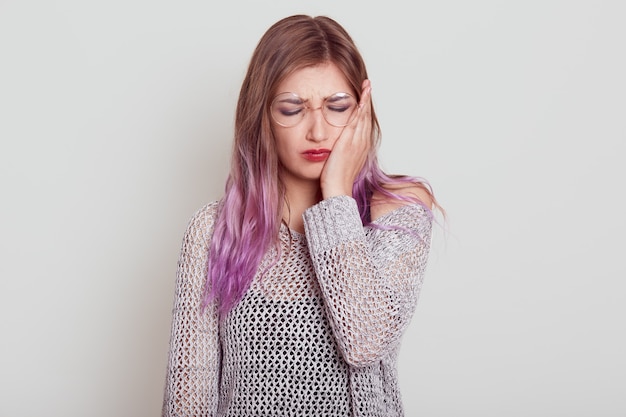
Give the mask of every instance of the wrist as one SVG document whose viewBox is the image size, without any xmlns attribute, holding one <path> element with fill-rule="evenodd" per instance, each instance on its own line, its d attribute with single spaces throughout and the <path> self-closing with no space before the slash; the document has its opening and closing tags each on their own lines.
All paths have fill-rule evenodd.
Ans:
<svg viewBox="0 0 626 417">
<path fill-rule="evenodd" d="M 328 199 L 334 197 L 341 196 L 345 196 L 352 197 L 352 188 L 342 187 L 322 187 L 322 195 L 323 199 Z"/>
</svg>

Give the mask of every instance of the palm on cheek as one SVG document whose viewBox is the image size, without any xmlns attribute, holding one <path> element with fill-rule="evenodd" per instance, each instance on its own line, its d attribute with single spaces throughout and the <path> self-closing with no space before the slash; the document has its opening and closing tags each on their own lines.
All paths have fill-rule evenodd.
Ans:
<svg viewBox="0 0 626 417">
<path fill-rule="evenodd" d="M 369 80 L 364 80 L 362 87 L 361 101 L 355 118 L 349 125 L 345 127 L 335 143 L 331 153 L 323 168 L 320 179 L 323 198 L 328 198 L 340 195 L 352 195 L 352 187 L 367 158 L 371 145 L 372 124 L 371 119 L 371 89 Z"/>
</svg>

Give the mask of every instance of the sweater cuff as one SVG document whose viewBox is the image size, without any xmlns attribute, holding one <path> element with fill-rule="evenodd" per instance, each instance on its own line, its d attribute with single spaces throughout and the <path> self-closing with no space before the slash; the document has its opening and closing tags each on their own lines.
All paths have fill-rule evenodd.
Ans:
<svg viewBox="0 0 626 417">
<path fill-rule="evenodd" d="M 364 236 L 364 232 L 357 205 L 355 200 L 348 196 L 336 196 L 322 201 L 306 210 L 303 215 L 306 236 L 311 252 L 316 253 L 334 248 L 344 242 L 362 238 Z"/>
</svg>

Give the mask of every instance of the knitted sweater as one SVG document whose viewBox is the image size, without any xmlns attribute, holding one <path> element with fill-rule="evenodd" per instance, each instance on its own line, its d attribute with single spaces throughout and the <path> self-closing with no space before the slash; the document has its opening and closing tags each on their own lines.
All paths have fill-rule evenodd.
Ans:
<svg viewBox="0 0 626 417">
<path fill-rule="evenodd" d="M 215 306 L 211 305 L 202 315 L 199 311 L 207 269 L 208 248 L 218 205 L 213 202 L 197 212 L 189 223 L 183 242 L 177 275 L 169 358 L 162 416 L 260 417 L 323 416 L 395 417 L 403 415 L 398 384 L 396 365 L 400 339 L 415 309 L 430 245 L 432 214 L 420 205 L 405 205 L 375 220 L 376 227 L 362 225 L 355 200 L 344 195 L 322 201 L 304 212 L 305 235 L 281 226 L 279 259 L 276 263 L 277 249 L 270 249 L 263 259 L 258 274 L 244 297 L 223 321 L 218 320 Z"/>
</svg>

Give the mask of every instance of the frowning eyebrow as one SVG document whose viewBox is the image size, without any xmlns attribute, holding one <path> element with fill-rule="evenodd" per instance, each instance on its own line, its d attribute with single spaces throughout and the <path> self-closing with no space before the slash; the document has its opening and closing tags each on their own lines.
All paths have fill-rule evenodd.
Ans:
<svg viewBox="0 0 626 417">
<path fill-rule="evenodd" d="M 279 96 L 283 94 L 290 94 L 290 97 L 281 98 L 277 103 L 298 104 L 304 104 L 309 102 L 309 99 L 305 99 L 292 92 L 285 92 L 278 95 Z M 347 99 L 349 96 L 349 94 L 342 92 L 338 92 L 330 95 L 330 96 L 322 98 L 322 102 L 328 102 L 332 103 Z"/>
<path fill-rule="evenodd" d="M 332 102 L 336 102 L 344 100 L 348 98 L 349 96 L 345 93 L 334 93 L 334 94 L 324 99 L 324 101 L 334 103 Z"/>
<path fill-rule="evenodd" d="M 281 103 L 298 104 L 302 104 L 309 100 L 303 100 L 303 99 L 296 96 L 291 96 L 283 99 L 281 99 L 277 102 Z"/>
</svg>

